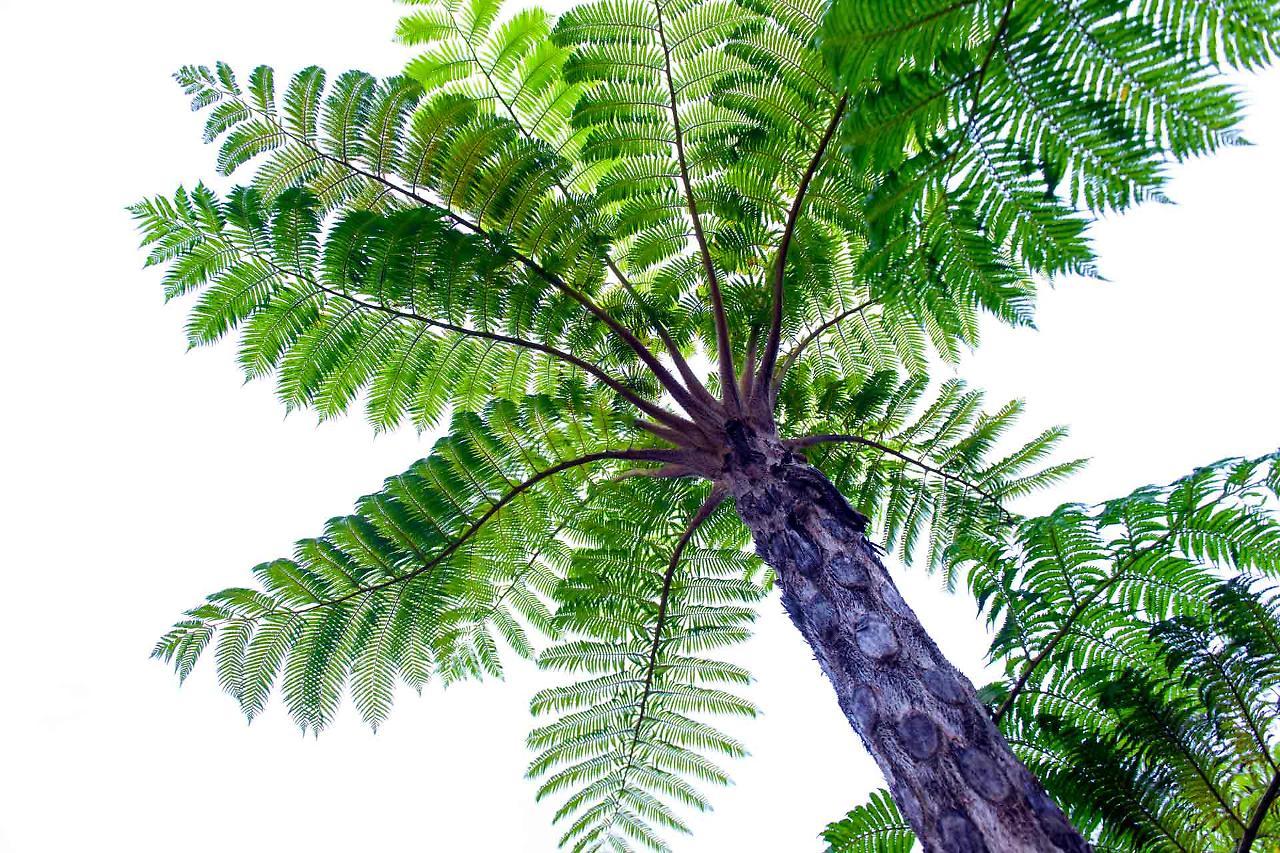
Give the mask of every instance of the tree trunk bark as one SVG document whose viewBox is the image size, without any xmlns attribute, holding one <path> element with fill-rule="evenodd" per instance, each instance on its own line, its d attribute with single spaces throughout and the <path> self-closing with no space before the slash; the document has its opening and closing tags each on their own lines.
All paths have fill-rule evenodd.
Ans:
<svg viewBox="0 0 1280 853">
<path fill-rule="evenodd" d="M 733 423 L 728 430 L 731 448 L 721 480 L 735 498 L 738 512 L 751 531 L 758 553 L 775 569 L 782 592 L 782 602 L 835 689 L 841 709 L 884 774 L 896 803 L 915 831 L 925 851 L 943 853 L 1081 853 L 1092 849 L 1009 748 L 968 680 L 948 662 L 902 598 L 864 532 L 866 519 L 852 508 L 822 473 L 788 451 L 770 431 L 755 432 Z"/>
</svg>

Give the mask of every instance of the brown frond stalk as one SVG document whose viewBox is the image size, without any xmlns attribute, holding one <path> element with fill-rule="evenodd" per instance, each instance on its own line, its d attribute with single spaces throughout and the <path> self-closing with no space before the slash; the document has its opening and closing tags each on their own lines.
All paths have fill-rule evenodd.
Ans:
<svg viewBox="0 0 1280 853">
<path fill-rule="evenodd" d="M 1277 771 L 1273 776 L 1268 786 L 1263 793 L 1256 807 L 1252 818 L 1242 834 L 1236 853 L 1250 853 L 1268 813 L 1280 794 L 1280 771 Z"/>
<path fill-rule="evenodd" d="M 732 347 L 725 308 L 714 264 L 703 229 L 689 174 L 677 99 L 672 75 L 670 51 L 666 39 L 661 3 L 655 2 L 657 28 L 664 64 L 664 76 L 667 84 L 679 172 L 682 186 L 710 292 L 716 335 L 717 358 L 721 384 L 727 402 L 733 411 L 741 410 L 741 401 L 733 364 Z"/>
<path fill-rule="evenodd" d="M 808 189 L 820 166 L 823 157 L 844 113 L 848 98 L 847 92 L 838 102 L 822 138 L 799 184 L 782 233 L 772 273 L 771 322 L 755 385 L 756 388 L 769 389 L 780 346 L 783 320 L 783 298 L 786 263 L 789 250 Z"/>
<path fill-rule="evenodd" d="M 789 351 L 782 358 L 772 380 L 771 392 L 775 393 L 789 369 L 808 346 L 818 339 L 824 332 L 856 314 L 860 314 L 868 308 L 878 303 L 872 299 L 839 313 L 812 330 Z"/>
</svg>

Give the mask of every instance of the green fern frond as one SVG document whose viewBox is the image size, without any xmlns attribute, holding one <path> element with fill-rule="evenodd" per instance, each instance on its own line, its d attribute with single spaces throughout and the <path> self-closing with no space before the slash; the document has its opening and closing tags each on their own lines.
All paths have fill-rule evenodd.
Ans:
<svg viewBox="0 0 1280 853">
<path fill-rule="evenodd" d="M 1267 486 L 1278 455 L 1228 460 L 1201 469 L 1167 487 L 1143 489 L 1095 508 L 1068 504 L 1046 517 L 1022 521 L 1002 546 L 965 542 L 957 571 L 967 572 L 969 586 L 1000 627 L 990 655 L 1005 666 L 1006 682 L 992 694 L 1004 729 L 1079 827 L 1093 827 L 1139 849 L 1232 849 L 1252 816 L 1250 810 L 1276 771 L 1277 634 L 1276 597 L 1257 577 L 1280 575 L 1280 525 L 1271 511 L 1277 494 Z"/>
<path fill-rule="evenodd" d="M 910 827 L 901 815 L 887 791 L 880 790 L 873 793 L 866 804 L 856 807 L 844 818 L 829 825 L 821 835 L 828 844 L 828 853 L 908 853 L 915 847 L 915 839 Z"/>
<path fill-rule="evenodd" d="M 567 579 L 557 593 L 557 625 L 567 638 L 541 653 L 539 666 L 587 676 L 570 684 L 540 691 L 531 702 L 534 715 L 555 715 L 529 735 L 529 745 L 536 753 L 529 775 L 543 779 L 537 797 L 563 799 L 555 820 L 571 820 L 561 844 L 576 850 L 610 850 L 623 843 L 638 843 L 646 849 L 665 850 L 662 831 L 688 832 L 676 808 L 706 811 L 710 803 L 684 776 L 719 785 L 728 781 L 716 758 L 745 756 L 744 746 L 701 720 L 708 715 L 755 716 L 755 706 L 725 688 L 748 683 L 751 677 L 739 667 L 704 656 L 705 652 L 747 639 L 756 603 L 766 590 L 750 580 L 754 558 L 745 553 L 741 527 L 712 518 L 691 541 L 664 591 L 664 570 L 680 535 L 679 527 L 652 525 L 654 515 L 681 506 L 692 511 L 705 495 L 701 490 L 649 481 L 617 490 L 577 521 L 586 530 L 597 530 L 603 541 L 576 551 Z M 634 539 L 617 540 L 618 519 L 635 519 Z"/>
<path fill-rule="evenodd" d="M 203 651 L 215 642 L 218 679 L 250 719 L 263 711 L 274 686 L 279 682 L 287 709 L 302 728 L 319 731 L 331 721 L 345 690 L 369 725 L 376 728 L 386 720 L 397 681 L 419 689 L 432 675 L 446 681 L 501 673 L 497 638 L 523 657 L 535 654 L 529 632 L 554 638 L 559 633 L 550 606 L 575 557 L 562 535 L 596 498 L 601 467 L 571 467 L 532 489 L 513 494 L 513 484 L 605 447 L 625 428 L 606 412 L 574 412 L 574 393 L 491 404 L 483 417 L 463 411 L 455 415 L 451 434 L 437 442 L 431 455 L 357 503 L 355 515 L 330 520 L 322 537 L 299 541 L 293 556 L 255 567 L 259 589 L 232 588 L 212 595 L 163 637 L 153 652 L 186 678 Z"/>
<path fill-rule="evenodd" d="M 1002 457 L 994 456 L 1000 440 L 1022 413 L 1021 403 L 1013 402 L 990 414 L 982 412 L 983 395 L 954 380 L 939 386 L 930 402 L 923 404 L 928 383 L 922 376 L 899 382 L 893 373 L 879 373 L 860 384 L 845 382 L 833 385 L 807 403 L 809 418 L 803 416 L 795 399 L 792 416 L 815 441 L 800 440 L 810 458 L 872 522 L 889 547 L 897 549 L 904 562 L 919 561 L 930 569 L 943 569 L 950 587 L 955 579 L 953 545 L 972 531 L 991 531 L 1005 526 L 1011 517 L 1003 503 L 1079 470 L 1084 461 L 1078 460 L 1037 468 L 1066 434 L 1062 428 L 1047 430 Z"/>
</svg>

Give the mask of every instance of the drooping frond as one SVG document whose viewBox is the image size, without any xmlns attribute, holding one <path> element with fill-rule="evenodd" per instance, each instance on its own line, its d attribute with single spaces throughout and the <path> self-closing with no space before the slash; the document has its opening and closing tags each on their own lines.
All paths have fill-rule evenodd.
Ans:
<svg viewBox="0 0 1280 853">
<path fill-rule="evenodd" d="M 1161 620 L 1174 617 L 1209 617 L 1211 593 L 1222 583 L 1223 571 L 1280 573 L 1280 524 L 1267 512 L 1267 484 L 1275 458 L 1265 457 L 1259 460 L 1230 460 L 1200 469 L 1165 489 L 1148 488 L 1096 508 L 1067 504 L 1048 516 L 1020 522 L 1009 546 L 1001 548 L 985 540 L 964 542 L 952 570 L 967 577 L 969 589 L 1003 625 L 992 654 L 1008 662 L 1010 675 L 1028 684 L 1056 666 L 1080 671 L 1107 654 L 1107 647 L 1095 644 L 1116 638 L 1107 620 Z M 1003 703 L 1011 706 L 1018 697 L 1010 696 Z M 1039 652 L 1028 657 L 1026 648 Z"/>
<path fill-rule="evenodd" d="M 1148 488 L 1096 508 L 1068 505 L 1043 518 L 1021 523 L 1006 545 L 973 545 L 963 564 L 971 588 L 1001 626 L 991 655 L 1003 661 L 1008 680 L 991 692 L 1003 727 L 1060 802 L 1069 803 L 1077 827 L 1101 826 L 1143 849 L 1232 850 L 1243 834 L 1254 804 L 1277 771 L 1277 662 L 1275 593 L 1251 578 L 1280 576 L 1280 522 L 1276 518 L 1276 455 L 1255 460 L 1228 460 L 1199 470 L 1164 489 Z M 1102 774 L 1115 782 L 1098 786 Z"/>
<path fill-rule="evenodd" d="M 626 352 L 601 339 L 599 326 L 589 323 L 544 280 L 508 256 L 493 253 L 479 236 L 458 230 L 433 208 L 407 208 L 384 214 L 366 210 L 350 210 L 325 230 L 317 197 L 306 190 L 288 189 L 267 206 L 255 188 L 236 188 L 224 202 L 202 185 L 141 203 L 132 208 L 152 249 L 148 264 L 166 264 L 165 289 L 170 298 L 198 290 L 187 331 L 192 345 L 214 342 L 233 329 L 240 329 L 240 361 L 248 378 L 276 374 L 281 396 L 289 408 L 311 406 L 323 417 L 340 414 L 365 390 L 370 421 L 387 429 L 408 418 L 420 429 L 434 426 L 450 405 L 477 412 L 495 398 L 519 399 L 531 391 L 549 391 L 573 373 L 606 384 L 653 416 L 662 412 L 641 398 L 657 395 L 653 382 L 626 387 L 598 366 L 611 366 L 620 377 L 629 368 Z"/>
<path fill-rule="evenodd" d="M 780 402 L 804 434 L 793 441 L 871 521 L 876 531 L 908 564 L 917 560 L 931 569 L 951 566 L 950 546 L 971 532 L 998 529 L 1010 520 L 1005 502 L 1060 480 L 1080 468 L 1082 461 L 1042 464 L 1065 435 L 1063 428 L 1048 429 L 1016 449 L 1001 448 L 1000 441 L 1022 412 L 1022 404 L 1014 400 L 993 412 L 983 412 L 983 394 L 953 379 L 928 394 L 928 382 L 922 376 L 900 382 L 893 373 L 879 373 L 862 383 L 845 381 L 825 387 L 795 383 L 807 396 L 785 395 Z"/>
<path fill-rule="evenodd" d="M 332 720 L 345 688 L 364 718 L 375 728 L 385 720 L 397 680 L 419 688 L 433 675 L 446 681 L 499 673 L 498 638 L 520 655 L 533 656 L 536 644 L 528 633 L 556 636 L 549 603 L 573 558 L 561 534 L 607 484 L 599 478 L 610 460 L 644 460 L 644 451 L 609 453 L 606 444 L 626 445 L 626 431 L 618 419 L 579 388 L 560 395 L 494 403 L 483 416 L 459 412 L 449 435 L 436 443 L 431 455 L 357 503 L 355 514 L 331 520 L 320 537 L 299 541 L 294 556 L 256 566 L 257 588 L 233 588 L 213 594 L 161 639 L 154 651 L 186 678 L 207 646 L 214 646 L 219 681 L 250 718 L 262 712 L 275 684 L 280 683 L 285 704 L 300 727 L 317 731 Z"/>
<path fill-rule="evenodd" d="M 984 691 L 1008 740 L 1079 829 L 1094 836 L 1099 851 L 1230 851 L 1271 849 L 1280 837 L 1280 815 L 1273 810 L 1280 788 L 1280 598 L 1275 581 L 1280 575 L 1280 453 L 1257 459 L 1230 459 L 1201 469 L 1165 488 L 1150 487 L 1095 507 L 1070 504 L 998 534 L 961 541 L 954 565 L 998 629 L 990 654 L 1006 677 Z"/>
<path fill-rule="evenodd" d="M 558 592 L 555 623 L 565 637 L 540 655 L 541 667 L 574 674 L 576 681 L 540 692 L 531 702 L 535 715 L 555 718 L 532 731 L 528 743 L 536 752 L 529 775 L 543 779 L 537 796 L 563 802 L 555 816 L 567 826 L 561 844 L 576 851 L 649 849 L 667 850 L 664 833 L 689 831 L 680 811 L 710 809 L 700 785 L 728 783 L 719 759 L 745 755 L 744 747 L 706 722 L 707 715 L 755 716 L 755 706 L 732 691 L 751 680 L 743 668 L 708 655 L 715 649 L 745 640 L 764 588 L 755 580 L 756 560 L 744 551 L 744 530 L 729 513 L 681 529 L 682 517 L 668 515 L 672 507 L 683 508 L 697 522 L 720 502 L 717 495 L 696 515 L 706 490 L 679 483 L 646 480 L 612 492 L 577 521 L 585 540 L 575 552 L 567 581 Z"/>
</svg>

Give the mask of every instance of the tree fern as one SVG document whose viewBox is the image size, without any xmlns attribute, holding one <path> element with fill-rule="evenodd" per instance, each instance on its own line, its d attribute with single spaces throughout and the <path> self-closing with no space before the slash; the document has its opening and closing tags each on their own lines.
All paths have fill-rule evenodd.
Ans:
<svg viewBox="0 0 1280 853">
<path fill-rule="evenodd" d="M 748 635 L 755 605 L 773 586 L 835 689 L 842 710 L 885 772 L 890 789 L 826 833 L 835 850 L 906 850 L 912 829 L 934 849 L 1085 849 L 1084 832 L 1102 849 L 1247 847 L 1270 836 L 1272 741 L 1275 598 L 1268 585 L 1277 557 L 1272 460 L 1221 463 L 1176 484 L 1096 507 L 1069 505 L 1039 520 L 1014 516 L 1009 501 L 1065 478 L 1079 466 L 1050 456 L 1066 431 L 1048 428 L 1018 447 L 1002 442 L 1022 404 L 990 408 L 959 380 L 930 384 L 929 367 L 978 345 L 981 318 L 1031 325 L 1037 277 L 1093 272 L 1088 217 L 1161 197 L 1165 164 L 1237 142 L 1238 102 L 1219 72 L 1264 65 L 1276 51 L 1280 6 L 1248 0 L 992 0 L 883 2 L 796 0 L 590 0 L 556 16 L 539 9 L 505 10 L 494 0 L 412 0 L 396 35 L 414 51 L 403 76 L 252 69 L 241 81 L 227 65 L 183 67 L 175 77 L 205 121 L 219 172 L 240 182 L 221 195 L 200 183 L 131 207 L 168 298 L 190 299 L 188 338 L 194 347 L 235 334 L 248 378 L 274 377 L 283 405 L 329 418 L 361 405 L 374 428 L 448 429 L 426 458 L 284 558 L 257 567 L 255 588 L 225 590 L 186 614 L 155 649 L 184 678 L 210 648 L 220 683 L 253 718 L 276 692 L 304 731 L 328 725 L 346 694 L 373 727 L 385 722 L 395 686 L 499 674 L 505 648 L 568 677 L 535 696 L 531 768 L 574 850 L 664 849 L 745 747 L 713 726 L 715 715 L 753 716 L 745 671 L 716 655 Z M 870 539 L 972 591 L 999 629 L 992 652 L 1007 678 L 986 692 L 1009 744 L 897 592 Z"/>
</svg>

